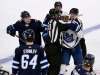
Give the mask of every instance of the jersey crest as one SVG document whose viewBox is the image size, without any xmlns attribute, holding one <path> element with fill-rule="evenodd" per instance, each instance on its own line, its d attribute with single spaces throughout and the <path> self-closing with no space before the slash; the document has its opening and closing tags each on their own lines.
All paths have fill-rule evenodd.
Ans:
<svg viewBox="0 0 100 75">
<path fill-rule="evenodd" d="M 60 38 L 61 36 L 60 41 L 61 45 L 67 48 L 73 48 L 79 43 L 80 39 L 75 31 L 73 31 L 69 29 L 69 30 L 62 32 L 61 33 Z"/>
</svg>

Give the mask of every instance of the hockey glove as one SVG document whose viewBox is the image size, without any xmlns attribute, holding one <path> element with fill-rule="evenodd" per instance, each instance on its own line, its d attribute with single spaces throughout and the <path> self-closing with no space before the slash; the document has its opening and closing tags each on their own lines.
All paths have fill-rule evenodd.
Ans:
<svg viewBox="0 0 100 75">
<path fill-rule="evenodd" d="M 11 35 L 11 36 L 15 36 L 16 32 L 13 26 L 11 25 L 10 24 L 7 28 L 7 33 Z"/>
</svg>

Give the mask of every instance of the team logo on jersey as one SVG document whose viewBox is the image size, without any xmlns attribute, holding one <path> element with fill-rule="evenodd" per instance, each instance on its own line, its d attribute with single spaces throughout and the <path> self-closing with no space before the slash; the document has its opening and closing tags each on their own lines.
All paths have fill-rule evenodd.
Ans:
<svg viewBox="0 0 100 75">
<path fill-rule="evenodd" d="M 68 48 L 74 48 L 79 42 L 80 38 L 78 37 L 76 32 L 71 30 L 66 30 L 68 31 L 62 32 L 61 37 L 61 45 Z"/>
<path fill-rule="evenodd" d="M 69 43 L 73 41 L 74 41 L 73 36 L 73 34 L 71 34 L 65 33 L 64 36 L 65 41 Z"/>
</svg>

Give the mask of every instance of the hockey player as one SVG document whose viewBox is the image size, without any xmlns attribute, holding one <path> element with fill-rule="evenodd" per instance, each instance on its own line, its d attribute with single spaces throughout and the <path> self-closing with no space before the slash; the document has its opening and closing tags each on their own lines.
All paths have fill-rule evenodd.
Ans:
<svg viewBox="0 0 100 75">
<path fill-rule="evenodd" d="M 73 20 L 75 19 L 81 26 L 82 31 L 83 29 L 83 24 L 81 20 L 77 17 L 74 17 L 75 13 L 77 15 L 79 15 L 79 10 L 76 8 L 72 8 L 69 13 L 70 15 L 70 19 Z M 83 59 L 85 57 L 87 53 L 85 41 L 85 37 L 84 39 L 83 35 L 80 41 L 80 45 L 82 49 L 82 51 Z"/>
<path fill-rule="evenodd" d="M 33 29 L 36 34 L 35 42 L 33 43 L 41 45 L 41 37 L 40 32 L 41 32 L 45 29 L 42 27 L 42 23 L 38 20 L 34 19 L 31 19 L 31 16 L 29 12 L 27 11 L 22 11 L 21 14 L 21 20 L 18 20 L 15 24 L 11 25 L 10 24 L 7 28 L 7 33 L 11 35 L 12 36 L 16 36 L 19 37 L 19 41 L 20 45 L 21 45 L 25 44 L 22 37 L 22 33 L 27 29 Z M 18 36 L 16 34 L 17 30 L 18 32 Z"/>
<path fill-rule="evenodd" d="M 80 43 L 79 43 L 82 37 L 81 33 L 82 31 L 82 25 L 80 21 L 77 17 L 78 17 L 78 9 L 76 8 L 72 8 L 70 11 L 70 21 L 69 19 L 68 23 L 77 23 L 73 26 L 74 25 L 70 25 L 70 28 L 65 31 L 61 32 L 60 41 L 60 42 L 62 46 L 62 50 L 61 48 L 62 52 L 62 59 L 60 71 L 60 75 L 64 75 L 64 74 L 66 71 L 66 66 L 70 65 L 69 64 L 70 58 L 72 54 L 74 61 L 75 66 L 76 65 L 78 65 L 82 64 L 83 56 L 82 55 L 82 51 L 80 45 Z"/>
<path fill-rule="evenodd" d="M 84 59 L 84 61 L 82 65 L 79 65 L 75 67 L 75 68 L 71 73 L 71 75 L 96 75 L 96 74 L 93 69 L 93 67 L 95 60 L 95 56 L 91 54 L 87 54 Z"/>
<path fill-rule="evenodd" d="M 12 71 L 12 75 L 47 75 L 47 73 L 49 65 L 48 61 L 46 57 L 46 53 L 44 51 L 39 45 L 35 44 L 34 45 L 35 37 L 35 32 L 31 29 L 27 29 L 29 30 L 25 30 L 22 35 L 22 36 L 25 41 L 25 45 L 19 46 L 19 47 L 15 49 L 15 56 L 13 58 Z"/>
</svg>

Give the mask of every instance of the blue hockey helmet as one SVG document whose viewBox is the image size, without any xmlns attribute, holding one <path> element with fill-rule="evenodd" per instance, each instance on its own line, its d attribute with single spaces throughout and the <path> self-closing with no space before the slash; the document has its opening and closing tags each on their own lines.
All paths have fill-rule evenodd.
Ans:
<svg viewBox="0 0 100 75">
<path fill-rule="evenodd" d="M 93 66 L 93 65 L 95 61 L 95 56 L 92 54 L 87 54 L 84 59 L 84 64 L 88 65 Z"/>
<path fill-rule="evenodd" d="M 79 13 L 79 9 L 77 8 L 72 8 L 69 12 L 70 15 L 72 13 L 78 15 Z"/>
<path fill-rule="evenodd" d="M 30 13 L 27 11 L 22 11 L 21 14 L 21 18 L 23 18 L 30 17 Z"/>
<path fill-rule="evenodd" d="M 35 33 L 34 30 L 30 29 L 28 29 L 24 31 L 22 35 L 23 35 L 23 39 L 27 41 L 34 41 L 35 37 Z"/>
</svg>

